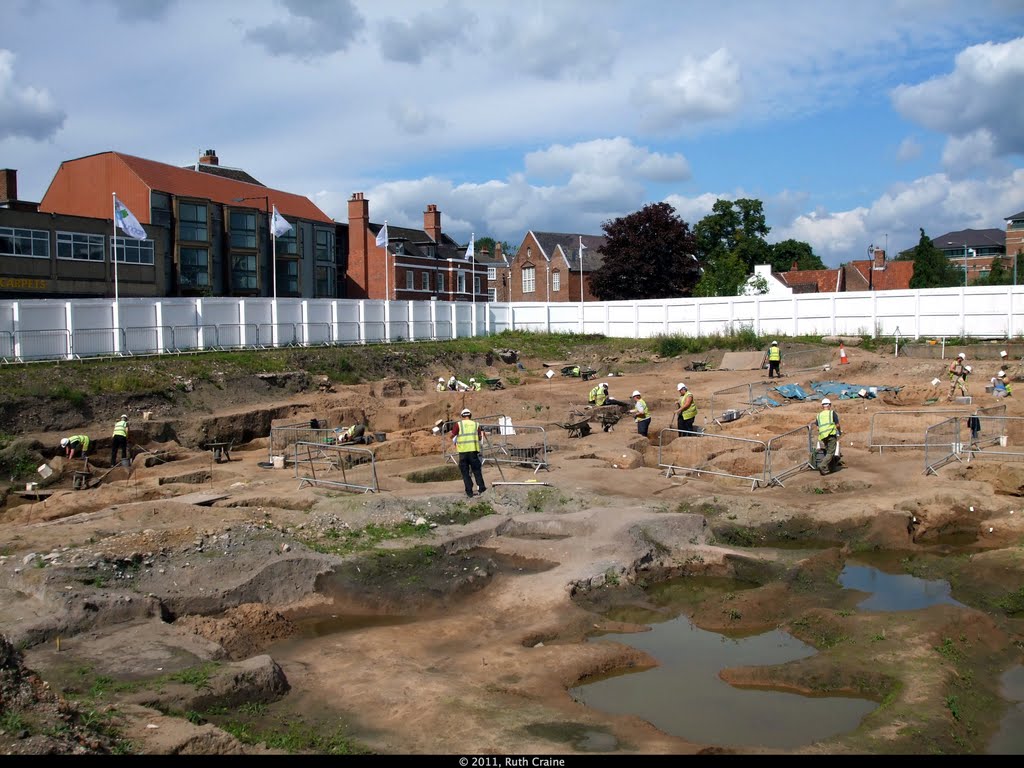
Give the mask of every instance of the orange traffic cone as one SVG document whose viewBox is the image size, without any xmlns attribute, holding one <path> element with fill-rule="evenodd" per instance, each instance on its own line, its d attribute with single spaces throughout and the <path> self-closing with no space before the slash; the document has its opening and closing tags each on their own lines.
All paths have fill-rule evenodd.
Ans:
<svg viewBox="0 0 1024 768">
<path fill-rule="evenodd" d="M 847 364 L 849 363 L 847 355 L 843 343 L 841 343 L 840 348 L 840 364 Z"/>
</svg>

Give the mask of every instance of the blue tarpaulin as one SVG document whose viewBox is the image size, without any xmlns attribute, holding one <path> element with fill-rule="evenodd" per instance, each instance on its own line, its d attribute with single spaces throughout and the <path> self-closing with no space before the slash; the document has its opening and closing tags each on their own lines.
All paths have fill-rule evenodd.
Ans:
<svg viewBox="0 0 1024 768">
<path fill-rule="evenodd" d="M 869 392 L 893 391 L 898 392 L 900 387 L 895 387 L 880 385 L 870 385 L 850 384 L 842 382 L 830 381 L 826 382 L 811 382 L 811 386 L 817 396 L 810 399 L 819 399 L 826 396 L 841 399 L 854 399 L 859 397 L 859 391 L 863 389 Z"/>
<path fill-rule="evenodd" d="M 808 394 L 798 384 L 784 384 L 775 387 L 775 391 L 779 392 L 784 397 L 788 399 L 793 399 L 804 400 L 808 398 Z"/>
</svg>

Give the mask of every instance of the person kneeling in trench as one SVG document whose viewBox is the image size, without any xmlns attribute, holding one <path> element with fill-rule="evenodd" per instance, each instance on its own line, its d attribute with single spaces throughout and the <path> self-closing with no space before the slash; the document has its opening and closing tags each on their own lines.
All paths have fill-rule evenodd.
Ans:
<svg viewBox="0 0 1024 768">
<path fill-rule="evenodd" d="M 369 442 L 366 436 L 366 426 L 360 423 L 351 426 L 343 432 L 339 428 L 335 431 L 340 433 L 337 442 L 340 444 L 363 444 Z"/>
</svg>

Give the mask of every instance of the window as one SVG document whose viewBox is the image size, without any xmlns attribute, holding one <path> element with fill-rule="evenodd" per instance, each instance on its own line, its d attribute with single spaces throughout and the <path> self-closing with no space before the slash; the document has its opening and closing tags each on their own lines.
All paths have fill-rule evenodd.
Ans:
<svg viewBox="0 0 1024 768">
<path fill-rule="evenodd" d="M 443 293 L 445 290 L 445 282 L 444 273 L 438 272 L 436 275 L 436 291 L 439 293 Z"/>
<path fill-rule="evenodd" d="M 560 272 L 556 270 L 552 276 L 552 292 L 560 292 Z"/>
<path fill-rule="evenodd" d="M 254 250 L 257 248 L 256 217 L 255 213 L 239 211 L 232 211 L 229 218 L 230 228 L 230 245 L 232 249 L 250 249 Z"/>
<path fill-rule="evenodd" d="M 209 260 L 208 250 L 204 248 L 188 248 L 182 247 L 180 251 L 180 266 L 179 273 L 180 285 L 182 289 L 198 290 L 210 288 L 209 269 Z"/>
<path fill-rule="evenodd" d="M 314 248 L 316 264 L 314 269 L 316 297 L 325 298 L 334 298 L 336 294 L 336 287 L 337 271 L 335 267 L 335 231 L 317 227 L 314 231 Z"/>
<path fill-rule="evenodd" d="M 496 288 L 490 288 L 488 291 L 488 301 L 495 303 L 497 302 L 497 292 Z"/>
<path fill-rule="evenodd" d="M 276 236 L 276 242 L 273 247 L 277 256 L 293 256 L 297 255 L 297 241 L 296 228 L 293 224 L 293 228 L 281 236 Z"/>
<path fill-rule="evenodd" d="M 474 296 L 481 293 L 481 277 L 474 276 Z"/>
<path fill-rule="evenodd" d="M 421 287 L 423 291 L 430 292 L 430 277 L 429 272 L 425 271 L 421 273 Z"/>
<path fill-rule="evenodd" d="M 232 253 L 231 258 L 231 283 L 233 292 L 257 292 L 258 286 L 257 257 L 255 253 Z"/>
<path fill-rule="evenodd" d="M 147 265 L 151 266 L 155 263 L 154 252 L 154 244 L 152 240 L 138 240 L 131 238 L 116 237 L 115 242 L 116 259 L 120 263 Z"/>
<path fill-rule="evenodd" d="M 336 271 L 333 265 L 329 266 L 317 265 L 315 268 L 316 292 L 316 296 L 320 298 L 334 298 L 336 293 L 335 289 L 336 275 Z"/>
<path fill-rule="evenodd" d="M 279 294 L 294 296 L 299 295 L 299 264 L 297 260 L 291 259 L 277 261 L 277 290 Z M 277 243 L 280 244 L 280 238 Z"/>
<path fill-rule="evenodd" d="M 533 266 L 522 269 L 522 293 L 533 293 L 535 290 L 535 269 Z"/>
<path fill-rule="evenodd" d="M 105 236 L 92 234 L 56 232 L 57 246 L 57 258 L 65 259 L 100 262 L 105 262 Z"/>
<path fill-rule="evenodd" d="M 209 242 L 207 208 L 206 204 L 186 203 L 179 203 L 178 239 L 182 241 L 197 242 Z"/>
<path fill-rule="evenodd" d="M 465 272 L 461 271 L 457 271 L 457 293 L 466 293 L 466 277 Z"/>
<path fill-rule="evenodd" d="M 9 256 L 20 256 L 36 258 L 50 258 L 50 234 L 46 231 L 0 227 L 0 255 Z"/>
<path fill-rule="evenodd" d="M 488 267 L 487 272 L 487 277 L 490 282 L 496 280 L 497 273 L 496 267 Z"/>
<path fill-rule="evenodd" d="M 408 290 L 415 290 L 415 276 L 413 271 L 406 269 L 405 272 L 406 283 L 405 288 Z"/>
<path fill-rule="evenodd" d="M 1012 219 L 1009 224 L 1008 229 L 1015 230 L 1019 230 L 1024 229 L 1024 219 Z"/>
</svg>

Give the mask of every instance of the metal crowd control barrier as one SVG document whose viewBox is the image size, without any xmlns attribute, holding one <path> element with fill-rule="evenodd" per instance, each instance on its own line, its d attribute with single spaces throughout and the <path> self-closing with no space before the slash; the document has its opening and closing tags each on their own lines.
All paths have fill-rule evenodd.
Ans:
<svg viewBox="0 0 1024 768">
<path fill-rule="evenodd" d="M 880 411 L 872 414 L 869 428 L 868 449 L 878 448 L 880 453 L 886 448 L 925 448 L 925 443 L 920 441 L 928 428 L 935 423 L 935 416 L 953 417 L 970 415 L 973 409 L 955 409 L 909 410 Z M 995 405 L 975 409 L 981 415 L 993 416 L 1006 415 L 1006 405 Z"/>
<path fill-rule="evenodd" d="M 322 323 L 317 322 L 302 324 L 302 330 L 303 337 L 301 345 L 304 346 L 331 345 L 332 341 L 331 327 L 329 323 Z"/>
<path fill-rule="evenodd" d="M 275 426 L 271 428 L 268 443 L 268 461 L 272 462 L 274 456 L 287 456 L 289 446 L 299 442 L 305 442 L 319 444 L 327 444 L 334 439 L 335 432 L 331 429 L 312 428 L 309 420 L 300 423 Z"/>
<path fill-rule="evenodd" d="M 753 382 L 724 389 L 712 393 L 710 405 L 711 421 L 720 427 L 732 419 L 723 418 L 729 410 L 753 415 L 768 408 L 788 405 L 791 401 L 777 392 L 772 396 L 777 384 L 776 379 L 768 382 Z"/>
<path fill-rule="evenodd" d="M 767 484 L 783 486 L 782 480 L 806 468 L 811 468 L 810 457 L 816 449 L 816 439 L 809 424 L 805 425 L 769 439 L 767 443 L 764 478 Z"/>
<path fill-rule="evenodd" d="M 831 364 L 832 347 L 822 349 L 807 349 L 784 353 L 781 368 L 787 373 L 797 373 L 815 371 L 819 371 L 826 366 Z"/>
<path fill-rule="evenodd" d="M 952 461 L 960 461 L 960 454 L 963 449 L 960 431 L 960 417 L 952 417 L 931 426 L 925 432 L 924 448 L 925 452 L 925 474 L 935 474 L 938 468 Z"/>
<path fill-rule="evenodd" d="M 658 467 L 666 470 L 666 477 L 672 477 L 676 472 L 695 473 L 698 477 L 703 474 L 727 477 L 750 481 L 752 491 L 765 482 L 767 446 L 763 441 L 716 434 L 700 433 L 663 428 L 659 434 Z M 666 444 L 665 436 L 673 433 L 679 437 Z M 760 458 L 749 460 L 747 454 L 761 454 Z M 672 461 L 668 460 L 670 452 Z"/>
<path fill-rule="evenodd" d="M 58 359 L 63 358 L 68 359 L 72 358 L 71 334 L 66 329 L 57 330 L 14 331 L 15 345 L 15 359 L 21 362 L 26 361 Z"/>
<path fill-rule="evenodd" d="M 257 325 L 257 339 L 259 348 L 265 348 L 294 346 L 298 344 L 296 324 L 292 323 L 279 323 L 276 325 L 267 323 Z M 275 344 L 275 327 L 277 331 Z"/>
<path fill-rule="evenodd" d="M 549 464 L 547 460 L 548 448 L 545 428 L 540 426 L 518 426 L 505 429 L 498 422 L 490 423 L 480 421 L 481 427 L 489 438 L 481 459 L 487 461 L 516 466 L 531 466 L 535 475 L 541 469 L 549 470 Z"/>
<path fill-rule="evenodd" d="M 0 331 L 0 362 L 7 363 L 12 361 L 15 356 L 15 347 L 13 334 L 8 331 Z"/>
<path fill-rule="evenodd" d="M 345 488 L 367 493 L 379 491 L 375 462 L 375 456 L 372 450 L 349 445 L 328 445 L 323 443 L 299 441 L 294 444 L 293 462 L 300 489 L 306 485 Z"/>
<path fill-rule="evenodd" d="M 80 358 L 85 357 L 92 357 L 107 356 L 121 353 L 124 348 L 123 333 L 120 329 L 108 328 L 100 328 L 96 329 L 76 329 L 72 334 L 71 343 L 73 356 Z"/>
<path fill-rule="evenodd" d="M 360 334 L 361 323 L 353 321 L 338 321 L 335 325 L 338 331 L 332 335 L 332 343 L 336 345 L 355 345 L 365 343 Z"/>
<path fill-rule="evenodd" d="M 173 329 L 169 326 L 141 326 L 139 327 L 125 327 L 124 332 L 126 355 L 165 354 L 173 345 Z"/>
<path fill-rule="evenodd" d="M 964 448 L 970 462 L 977 459 L 1024 460 L 1024 418 L 1019 417 L 975 415 L 961 418 L 963 424 L 961 428 L 962 434 L 971 436 Z"/>
</svg>

